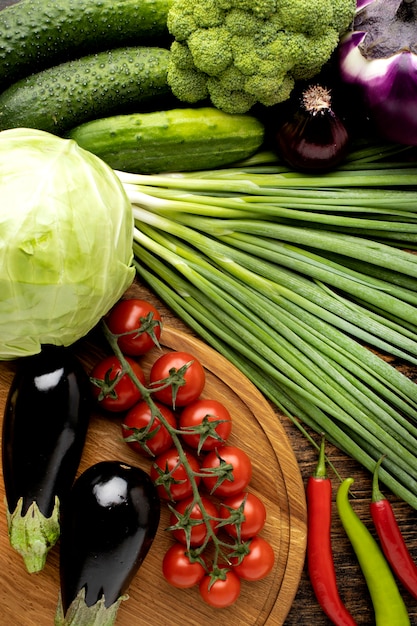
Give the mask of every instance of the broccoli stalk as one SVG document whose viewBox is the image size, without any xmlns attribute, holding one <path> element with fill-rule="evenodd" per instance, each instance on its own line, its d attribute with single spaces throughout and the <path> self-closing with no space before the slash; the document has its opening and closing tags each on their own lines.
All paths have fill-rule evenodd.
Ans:
<svg viewBox="0 0 417 626">
<path fill-rule="evenodd" d="M 179 100 L 190 103 L 209 98 L 215 107 L 228 113 L 239 114 L 247 112 L 257 103 L 272 106 L 288 99 L 296 82 L 314 77 L 328 60 L 351 23 L 355 14 L 356 0 L 258 0 L 173 0 L 168 16 L 168 28 L 173 38 L 168 73 L 168 82 L 173 93 Z"/>
</svg>

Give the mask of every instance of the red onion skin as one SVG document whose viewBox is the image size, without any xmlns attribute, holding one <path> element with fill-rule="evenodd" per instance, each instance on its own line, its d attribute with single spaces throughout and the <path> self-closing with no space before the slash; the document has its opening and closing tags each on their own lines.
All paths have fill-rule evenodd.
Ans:
<svg viewBox="0 0 417 626">
<path fill-rule="evenodd" d="M 344 125 L 331 108 L 323 109 L 314 113 L 306 111 L 301 104 L 291 117 L 283 123 L 276 135 L 278 151 L 282 157 L 290 166 L 299 171 L 320 173 L 333 169 L 343 161 L 346 155 L 349 139 L 348 133 Z"/>
</svg>

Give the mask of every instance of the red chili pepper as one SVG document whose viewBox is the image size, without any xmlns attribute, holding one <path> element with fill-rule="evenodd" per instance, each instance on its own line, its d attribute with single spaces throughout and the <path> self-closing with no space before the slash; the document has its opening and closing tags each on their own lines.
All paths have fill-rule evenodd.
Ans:
<svg viewBox="0 0 417 626">
<path fill-rule="evenodd" d="M 325 461 L 325 441 L 323 437 L 320 449 L 318 462 L 315 472 L 308 480 L 306 492 L 307 496 L 307 517 L 308 521 L 307 552 L 308 571 L 315 595 L 324 612 L 336 626 L 356 626 L 355 621 L 343 603 L 338 591 L 331 542 L 332 494 L 331 480 L 327 477 Z"/>
<path fill-rule="evenodd" d="M 378 473 L 380 465 L 383 459 L 383 456 L 378 462 L 375 469 L 373 477 L 372 494 L 372 500 L 370 506 L 371 515 L 385 556 L 398 578 L 413 597 L 417 599 L 417 567 L 410 554 L 394 514 L 391 504 L 380 491 L 378 481 Z"/>
</svg>

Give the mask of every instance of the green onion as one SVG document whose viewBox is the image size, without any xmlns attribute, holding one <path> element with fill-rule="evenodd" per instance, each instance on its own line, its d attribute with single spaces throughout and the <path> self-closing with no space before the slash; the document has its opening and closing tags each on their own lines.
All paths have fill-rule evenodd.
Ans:
<svg viewBox="0 0 417 626">
<path fill-rule="evenodd" d="M 352 153 L 343 167 L 322 176 L 306 176 L 288 170 L 270 155 L 256 157 L 233 168 L 204 172 L 163 174 L 151 177 L 117 172 L 133 204 L 135 220 L 134 247 L 136 272 L 193 330 L 236 365 L 307 437 L 306 426 L 321 434 L 371 471 L 379 457 L 386 454 L 381 479 L 396 494 L 417 509 L 417 385 L 367 346 L 417 366 L 417 256 L 400 248 L 400 241 L 417 241 L 417 168 L 402 158 L 407 150 L 371 146 Z"/>
</svg>

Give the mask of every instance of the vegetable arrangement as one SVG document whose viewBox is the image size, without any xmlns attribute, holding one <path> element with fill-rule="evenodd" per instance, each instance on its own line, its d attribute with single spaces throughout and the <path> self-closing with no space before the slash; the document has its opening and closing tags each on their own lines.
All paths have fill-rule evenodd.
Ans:
<svg viewBox="0 0 417 626">
<path fill-rule="evenodd" d="M 336 503 L 340 520 L 352 545 L 368 587 L 374 610 L 376 624 L 410 624 L 410 620 L 396 581 L 395 576 L 403 583 L 408 591 L 415 597 L 415 573 L 417 569 L 413 561 L 394 517 L 391 505 L 378 489 L 378 472 L 382 458 L 375 465 L 370 508 L 372 518 L 381 546 L 355 511 L 349 499 L 349 491 L 354 482 L 354 478 L 347 478 L 342 481 L 337 489 Z M 335 625 L 353 625 L 357 623 L 341 600 L 338 589 L 331 544 L 332 523 L 331 512 L 331 499 L 332 484 L 326 473 L 323 437 L 321 446 L 319 459 L 315 473 L 308 481 L 306 489 L 308 517 L 308 569 L 312 585 L 318 601 L 326 614 Z"/>
<path fill-rule="evenodd" d="M 204 601 L 213 607 L 224 608 L 234 603 L 240 595 L 240 580 L 255 581 L 265 578 L 272 570 L 275 560 L 274 552 L 269 542 L 260 535 L 266 520 L 266 507 L 250 490 L 252 463 L 246 451 L 228 442 L 233 420 L 227 408 L 220 401 L 201 396 L 205 387 L 205 371 L 198 359 L 186 352 L 175 351 L 162 353 L 151 365 L 147 385 L 136 369 L 138 363 L 123 352 L 119 345 L 128 345 L 128 352 L 139 338 L 149 338 L 148 327 L 160 329 L 160 315 L 151 323 L 153 307 L 145 302 L 131 299 L 118 302 L 104 321 L 105 332 L 120 364 L 116 372 L 107 357 L 94 365 L 91 377 L 94 392 L 98 385 L 103 393 L 96 398 L 100 407 L 123 415 L 122 435 L 128 445 L 151 459 L 150 476 L 162 501 L 166 502 L 170 510 L 170 530 L 176 543 L 170 547 L 163 560 L 162 571 L 167 581 L 175 587 L 186 588 L 197 585 Z M 141 398 L 130 395 L 129 406 L 125 403 L 124 382 L 126 377 L 135 384 Z M 132 329 L 134 316 L 137 324 Z M 112 332 L 116 325 L 118 333 Z"/>
<path fill-rule="evenodd" d="M 4 257 L 0 309 L 1 359 L 36 353 L 46 343 L 70 344 L 86 334 L 119 298 L 136 274 L 187 324 L 242 371 L 306 435 L 305 424 L 370 470 L 395 494 L 417 509 L 416 461 L 417 397 L 415 384 L 362 344 L 412 364 L 417 365 L 416 268 L 416 196 L 415 137 L 415 62 L 416 4 L 414 0 L 364 1 L 336 3 L 275 2 L 158 0 L 116 2 L 76 0 L 63 3 L 24 0 L 0 13 L 0 128 L 31 127 L 74 138 L 80 144 L 25 128 L 0 133 L 0 174 L 10 218 L 1 221 Z M 149 348 L 140 347 L 144 334 L 112 326 L 108 316 L 108 329 L 119 336 L 115 355 L 92 374 L 95 397 L 108 412 L 126 411 L 122 434 L 128 445 L 156 457 L 152 472 L 161 500 L 172 500 L 171 530 L 176 542 L 164 558 L 163 573 L 175 587 L 199 586 L 203 600 L 216 607 L 233 603 L 239 594 L 239 577 L 259 578 L 259 560 L 274 561 L 260 535 L 265 512 L 247 490 L 251 465 L 227 444 L 229 416 L 214 420 L 196 411 L 204 381 L 201 372 L 195 374 L 196 398 L 183 400 L 184 380 L 196 366 L 191 354 L 176 369 L 173 403 L 170 368 L 158 371 L 151 382 L 153 402 L 135 358 Z M 299 83 L 318 75 L 336 51 L 340 82 L 357 87 L 380 136 L 398 143 L 354 142 L 317 84 L 320 97 L 312 111 L 304 103 L 287 126 L 277 103 L 289 103 Z M 386 558 L 405 587 L 415 594 L 415 570 L 392 522 L 386 523 L 375 513 L 376 526 Z M 373 601 L 393 623 L 410 623 L 390 574 L 369 582 Z M 355 531 L 350 535 L 366 572 L 361 550 L 369 538 L 352 515 L 346 498 L 350 484 L 344 481 L 338 497 L 340 514 L 349 532 L 354 525 L 362 538 L 358 546 Z M 327 594 L 317 596 L 330 617 L 335 606 L 344 616 L 342 623 L 353 623 L 340 604 L 327 542 Z M 155 96 L 172 93 L 181 103 L 168 111 L 145 111 Z M 269 145 L 261 108 L 266 106 L 280 130 Z M 227 555 L 227 567 L 217 567 L 217 557 L 237 539 L 240 564 Z M 232 496 L 227 471 L 235 465 L 243 472 L 238 494 Z M 150 311 L 150 346 L 158 340 L 161 325 Z M 216 551 L 211 572 L 201 556 L 207 544 Z M 205 494 L 214 488 L 215 497 L 224 499 L 215 511 Z M 38 192 L 52 158 L 57 171 Z M 402 556 L 392 556 L 387 537 L 389 529 Z M 252 530 L 245 532 L 251 502 L 256 513 Z M 172 443 L 179 440 L 192 449 L 187 455 Z M 116 611 L 125 587 L 122 582 L 112 610 Z M 372 511 L 383 500 L 375 487 Z M 55 154 L 73 160 L 70 171 Z M 320 474 L 315 482 L 328 489 L 326 476 Z M 92 274 L 86 255 L 97 260 Z M 222 487 L 216 474 L 226 466 Z M 112 115 L 128 105 L 134 112 Z M 71 208 L 87 206 L 81 217 Z M 381 555 L 372 542 L 372 552 L 381 563 Z M 180 104 L 202 102 L 196 109 Z M 380 582 L 387 593 L 380 599 Z"/>
<path fill-rule="evenodd" d="M 157 488 L 145 470 L 117 461 L 103 461 L 82 472 L 75 481 L 87 434 L 92 406 L 91 388 L 96 389 L 95 379 L 88 377 L 81 364 L 67 347 L 44 345 L 40 353 L 21 360 L 8 395 L 3 423 L 2 446 L 2 462 L 7 504 L 7 518 L 10 544 L 22 555 L 28 573 L 40 572 L 44 568 L 48 553 L 60 538 L 60 561 L 61 591 L 55 621 L 56 626 L 75 624 L 114 624 L 120 603 L 127 598 L 126 591 L 150 549 L 159 525 L 160 502 Z M 120 380 L 109 393 L 105 392 L 103 402 L 112 400 L 108 408 L 112 411 L 118 397 L 117 410 L 121 410 L 137 388 L 135 370 L 130 366 L 130 376 L 120 366 L 117 374 L 125 386 L 129 383 L 128 393 L 116 393 L 121 389 Z M 151 328 L 158 322 L 149 319 L 143 321 L 147 338 L 156 335 Z M 109 379 L 116 355 L 107 366 L 105 380 Z M 136 371 L 144 382 L 142 370 L 136 364 Z M 155 309 L 147 305 L 148 312 Z"/>
</svg>

